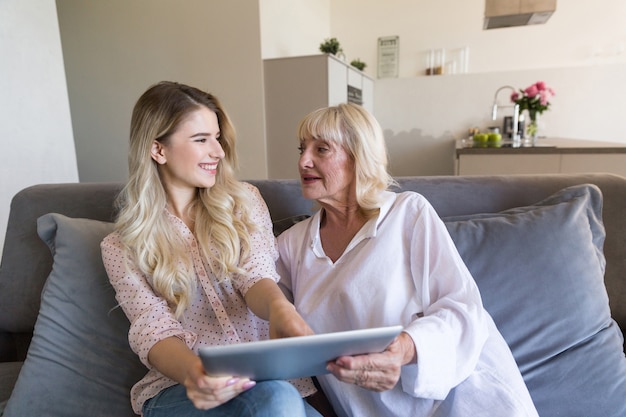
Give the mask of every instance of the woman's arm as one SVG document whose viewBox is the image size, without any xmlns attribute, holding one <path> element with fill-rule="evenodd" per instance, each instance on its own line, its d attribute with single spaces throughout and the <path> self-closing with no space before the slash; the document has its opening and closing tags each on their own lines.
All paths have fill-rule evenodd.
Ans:
<svg viewBox="0 0 626 417">
<path fill-rule="evenodd" d="M 296 311 L 294 306 L 287 299 L 276 283 L 280 278 L 277 272 L 275 263 L 278 258 L 278 253 L 272 227 L 272 223 L 268 209 L 258 189 L 244 182 L 251 192 L 252 200 L 250 207 L 251 220 L 260 227 L 250 235 L 251 255 L 244 263 L 242 267 L 246 272 L 247 277 L 239 283 L 239 289 L 244 296 L 249 309 L 259 317 L 270 322 L 270 338 L 276 338 L 314 334 L 311 329 Z"/>
<path fill-rule="evenodd" d="M 145 276 L 129 261 L 117 234 L 111 234 L 105 238 L 101 244 L 102 258 L 111 284 L 115 291 L 115 297 L 130 322 L 128 338 L 131 349 L 136 353 L 143 364 L 149 368 L 150 364 L 148 354 L 155 344 L 166 338 L 175 336 L 180 340 L 185 342 L 190 350 L 198 338 L 194 332 L 186 330 L 174 316 L 167 302 L 156 294 Z"/>
<path fill-rule="evenodd" d="M 245 378 L 221 377 L 213 377 L 206 374 L 200 358 L 192 352 L 182 340 L 176 337 L 169 337 L 155 344 L 148 354 L 148 360 L 159 372 L 186 387 L 188 396 L 196 408 L 205 410 L 219 406 L 254 386 L 255 382 Z"/>
<path fill-rule="evenodd" d="M 271 279 L 261 279 L 248 290 L 244 297 L 247 304 L 251 311 L 261 318 L 270 321 L 270 338 L 276 338 L 297 336 L 313 334 L 313 331 L 297 312 L 293 304 L 289 302 L 276 283 Z"/>
</svg>

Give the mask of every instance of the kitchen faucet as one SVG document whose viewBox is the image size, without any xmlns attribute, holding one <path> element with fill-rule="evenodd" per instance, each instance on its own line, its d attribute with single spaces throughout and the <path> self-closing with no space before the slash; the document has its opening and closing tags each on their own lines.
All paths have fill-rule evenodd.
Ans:
<svg viewBox="0 0 626 417">
<path fill-rule="evenodd" d="M 518 131 L 519 115 L 519 104 L 515 103 L 514 105 L 499 105 L 497 100 L 499 92 L 504 89 L 509 89 L 515 92 L 515 88 L 507 85 L 508 86 L 503 86 L 497 89 L 494 96 L 494 100 L 492 110 L 492 120 L 496 120 L 499 107 L 505 108 L 506 107 L 513 107 L 512 137 L 513 141 L 517 141 L 521 139 L 521 136 Z"/>
</svg>

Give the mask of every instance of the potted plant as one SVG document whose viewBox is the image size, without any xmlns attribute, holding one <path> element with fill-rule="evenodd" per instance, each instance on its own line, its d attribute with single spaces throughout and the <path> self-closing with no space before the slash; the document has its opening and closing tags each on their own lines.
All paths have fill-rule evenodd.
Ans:
<svg viewBox="0 0 626 417">
<path fill-rule="evenodd" d="M 367 64 L 359 59 L 358 58 L 351 61 L 350 65 L 356 68 L 361 71 L 362 71 L 366 68 Z"/>
<path fill-rule="evenodd" d="M 336 38 L 332 37 L 334 38 L 329 38 L 324 40 L 324 42 L 320 44 L 319 49 L 321 52 L 336 55 L 341 52 L 342 52 L 342 49 L 339 42 Z"/>
</svg>

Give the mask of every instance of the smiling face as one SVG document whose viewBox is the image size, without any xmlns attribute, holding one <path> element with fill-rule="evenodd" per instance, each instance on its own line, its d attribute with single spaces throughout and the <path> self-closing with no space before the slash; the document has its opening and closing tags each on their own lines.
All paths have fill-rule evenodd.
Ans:
<svg viewBox="0 0 626 417">
<path fill-rule="evenodd" d="M 333 142 L 310 138 L 300 140 L 300 149 L 299 168 L 303 197 L 315 200 L 322 205 L 338 206 L 345 206 L 356 204 L 355 193 L 356 188 L 355 175 L 355 164 L 350 155 L 340 146 Z"/>
<path fill-rule="evenodd" d="M 165 189 L 170 196 L 172 193 L 191 192 L 195 194 L 197 188 L 210 188 L 215 184 L 218 164 L 225 154 L 219 141 L 220 131 L 217 114 L 203 106 L 187 115 L 181 122 L 173 133 L 164 142 L 154 141 L 151 150 L 152 157 L 159 165 L 159 173 Z"/>
</svg>

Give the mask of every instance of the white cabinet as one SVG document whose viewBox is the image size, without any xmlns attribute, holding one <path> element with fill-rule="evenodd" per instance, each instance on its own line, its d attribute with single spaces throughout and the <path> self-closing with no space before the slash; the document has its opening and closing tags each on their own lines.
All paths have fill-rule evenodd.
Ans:
<svg viewBox="0 0 626 417">
<path fill-rule="evenodd" d="M 556 154 L 535 155 L 525 154 L 514 155 L 510 154 L 496 154 L 492 155 L 482 154 L 477 155 L 459 155 L 457 175 L 499 175 L 522 174 L 542 174 L 559 173 L 559 163 L 560 155 Z"/>
<path fill-rule="evenodd" d="M 614 173 L 626 177 L 626 152 L 611 154 L 563 154 L 561 160 L 561 173 L 592 172 L 605 172 Z"/>
<path fill-rule="evenodd" d="M 524 174 L 577 173 L 606 172 L 626 176 L 626 144 L 609 142 L 579 140 L 575 139 L 548 138 L 541 139 L 543 146 L 514 148 L 477 148 L 457 147 L 456 152 L 457 162 L 456 175 L 491 175 Z"/>
<path fill-rule="evenodd" d="M 265 110 L 268 170 L 268 177 L 274 179 L 298 178 L 297 162 L 298 157 L 297 126 L 305 115 L 318 108 L 340 104 L 350 101 L 357 102 L 371 112 L 373 111 L 373 79 L 353 67 L 331 55 L 313 55 L 297 57 L 281 58 L 264 60 Z"/>
</svg>

